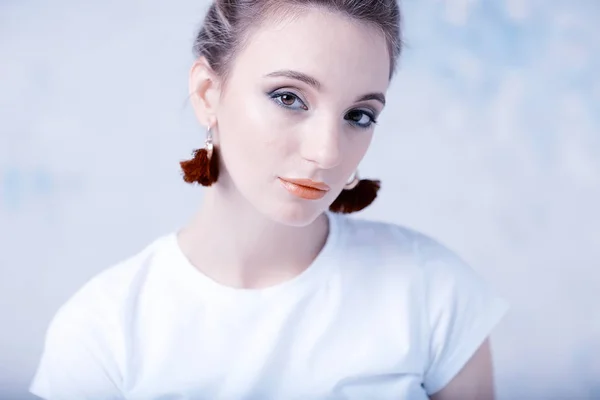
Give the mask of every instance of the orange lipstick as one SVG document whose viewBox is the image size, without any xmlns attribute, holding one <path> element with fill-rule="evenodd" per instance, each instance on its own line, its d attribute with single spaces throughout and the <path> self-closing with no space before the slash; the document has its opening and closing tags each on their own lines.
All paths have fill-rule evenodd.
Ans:
<svg viewBox="0 0 600 400">
<path fill-rule="evenodd" d="M 291 194 L 303 199 L 312 200 L 317 200 L 323 198 L 330 189 L 329 186 L 322 182 L 316 182 L 309 179 L 301 179 L 279 178 L 280 181 L 285 189 Z"/>
</svg>

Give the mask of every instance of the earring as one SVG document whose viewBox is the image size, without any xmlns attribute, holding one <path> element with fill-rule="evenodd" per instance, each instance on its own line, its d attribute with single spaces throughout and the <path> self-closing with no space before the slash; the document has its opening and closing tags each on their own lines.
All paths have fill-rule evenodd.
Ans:
<svg viewBox="0 0 600 400">
<path fill-rule="evenodd" d="M 336 213 L 348 214 L 362 210 L 371 204 L 377 196 L 377 193 L 381 186 L 380 181 L 378 180 L 374 180 L 360 179 L 357 171 L 355 172 L 347 183 L 342 191 L 335 201 L 330 205 L 329 210 Z"/>
<path fill-rule="evenodd" d="M 207 131 L 207 135 L 204 148 L 200 149 L 194 150 L 192 159 L 180 162 L 183 173 L 183 177 L 184 181 L 191 184 L 195 182 L 203 186 L 210 186 L 217 181 L 219 173 L 219 162 L 217 149 L 214 147 L 212 139 L 211 128 L 209 127 Z"/>
</svg>

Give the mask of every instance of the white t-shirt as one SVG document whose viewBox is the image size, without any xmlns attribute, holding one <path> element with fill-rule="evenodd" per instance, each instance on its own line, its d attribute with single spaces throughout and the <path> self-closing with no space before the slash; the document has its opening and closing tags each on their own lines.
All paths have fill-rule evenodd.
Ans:
<svg viewBox="0 0 600 400">
<path fill-rule="evenodd" d="M 43 355 L 30 391 L 45 399 L 179 399 L 241 400 L 298 399 L 423 399 L 444 387 L 458 373 L 506 312 L 508 306 L 466 265 L 450 251 L 424 235 L 396 225 L 365 221 L 329 214 L 330 232 L 325 246 L 311 266 L 295 278 L 278 285 L 258 290 L 237 289 L 221 285 L 196 270 L 181 252 L 174 233 L 161 238 L 135 256 L 95 276 L 60 309 L 48 329 Z"/>
</svg>

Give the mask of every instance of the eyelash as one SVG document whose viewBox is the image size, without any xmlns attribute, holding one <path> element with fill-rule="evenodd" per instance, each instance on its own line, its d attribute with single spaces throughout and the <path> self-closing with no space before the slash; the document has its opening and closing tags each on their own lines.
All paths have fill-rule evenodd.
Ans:
<svg viewBox="0 0 600 400">
<path fill-rule="evenodd" d="M 292 96 L 294 99 L 302 104 L 301 110 L 307 110 L 308 108 L 302 100 L 298 96 L 291 92 L 286 91 L 282 92 L 273 92 L 268 95 L 276 104 L 285 109 L 292 111 L 299 111 L 299 109 L 296 109 L 284 104 L 280 100 L 282 96 Z M 370 121 L 367 125 L 357 123 L 349 120 L 345 118 L 350 124 L 354 126 L 362 129 L 366 129 L 370 128 L 373 124 L 377 125 L 377 121 L 373 113 L 359 109 L 349 111 L 346 115 L 352 112 L 358 112 L 368 117 Z"/>
</svg>

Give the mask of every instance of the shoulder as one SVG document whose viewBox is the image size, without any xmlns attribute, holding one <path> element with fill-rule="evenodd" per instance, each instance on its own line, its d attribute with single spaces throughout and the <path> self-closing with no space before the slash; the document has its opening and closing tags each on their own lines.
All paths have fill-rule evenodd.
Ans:
<svg viewBox="0 0 600 400">
<path fill-rule="evenodd" d="M 151 268 L 154 260 L 159 252 L 166 236 L 154 241 L 138 252 L 110 266 L 87 281 L 60 307 L 53 317 L 48 330 L 48 335 L 66 330 L 76 330 L 82 333 L 86 330 L 97 330 L 109 326 L 114 329 L 122 317 L 127 315 L 127 309 L 133 306 L 136 293 L 141 290 L 146 276 Z"/>
<path fill-rule="evenodd" d="M 352 248 L 369 248 L 379 253 L 383 250 L 394 251 L 405 256 L 409 256 L 412 263 L 422 268 L 434 269 L 445 265 L 449 269 L 453 266 L 463 269 L 466 265 L 460 256 L 440 241 L 425 233 L 402 225 L 372 220 L 346 217 L 339 217 L 338 222 L 346 243 Z"/>
<path fill-rule="evenodd" d="M 89 280 L 61 306 L 52 319 L 45 335 L 42 355 L 34 378 L 30 386 L 30 391 L 42 398 L 84 398 L 91 390 L 99 398 L 120 398 L 120 386 L 127 361 L 124 328 L 135 304 L 135 300 L 144 283 L 145 277 L 161 247 L 162 240 L 159 239 L 136 254 L 106 269 Z"/>
<path fill-rule="evenodd" d="M 424 385 L 428 394 L 435 393 L 447 385 L 458 373 L 486 339 L 508 310 L 508 303 L 496 293 L 492 286 L 475 270 L 456 253 L 434 238 L 418 231 L 400 225 L 342 217 L 340 224 L 347 239 L 346 251 L 352 253 L 351 259 L 359 259 L 363 265 L 361 282 L 368 281 L 373 274 L 377 275 L 377 290 L 386 289 L 388 293 L 408 293 L 418 299 L 417 304 L 406 300 L 404 304 L 416 305 L 417 314 L 414 319 L 424 318 L 424 327 L 418 336 L 426 338 L 428 364 L 424 373 Z"/>
<path fill-rule="evenodd" d="M 61 310 L 67 311 L 85 307 L 88 311 L 90 307 L 96 307 L 113 303 L 124 302 L 132 290 L 136 289 L 152 266 L 154 260 L 160 252 L 166 237 L 162 237 L 154 241 L 138 252 L 110 266 L 90 279 L 62 306 Z"/>
<path fill-rule="evenodd" d="M 442 312 L 446 304 L 489 298 L 493 290 L 480 273 L 453 250 L 432 236 L 408 227 L 396 224 L 346 217 L 341 217 L 338 221 L 344 240 L 344 251 L 352 254 L 351 258 L 365 265 L 364 273 L 380 275 L 380 280 L 400 283 L 404 286 L 408 283 L 420 293 L 432 313 Z"/>
</svg>

